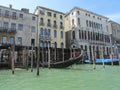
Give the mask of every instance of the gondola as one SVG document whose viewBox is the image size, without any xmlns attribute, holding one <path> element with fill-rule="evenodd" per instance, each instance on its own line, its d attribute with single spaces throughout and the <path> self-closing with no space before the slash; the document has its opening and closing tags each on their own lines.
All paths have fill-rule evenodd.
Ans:
<svg viewBox="0 0 120 90">
<path fill-rule="evenodd" d="M 67 60 L 62 61 L 53 63 L 50 63 L 50 66 L 49 64 L 50 68 L 65 68 L 70 66 L 74 64 L 80 62 L 78 61 L 82 60 L 83 56 L 82 54 L 76 57 L 71 58 Z M 41 66 L 44 67 L 48 67 L 48 63 L 41 63 Z"/>
</svg>

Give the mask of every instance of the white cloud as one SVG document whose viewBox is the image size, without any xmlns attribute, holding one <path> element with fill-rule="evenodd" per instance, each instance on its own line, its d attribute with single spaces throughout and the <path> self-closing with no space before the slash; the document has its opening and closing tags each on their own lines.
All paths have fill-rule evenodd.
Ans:
<svg viewBox="0 0 120 90">
<path fill-rule="evenodd" d="M 115 14 L 106 15 L 109 19 L 117 22 L 120 23 L 120 13 L 113 13 Z"/>
</svg>

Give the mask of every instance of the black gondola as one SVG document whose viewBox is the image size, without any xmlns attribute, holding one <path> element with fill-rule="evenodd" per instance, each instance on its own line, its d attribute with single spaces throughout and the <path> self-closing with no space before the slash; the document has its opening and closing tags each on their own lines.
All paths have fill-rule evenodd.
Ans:
<svg viewBox="0 0 120 90">
<path fill-rule="evenodd" d="M 77 57 L 71 58 L 67 60 L 53 63 L 50 63 L 50 68 L 65 68 L 70 66 L 80 61 L 81 59 L 82 61 L 83 55 L 82 54 Z M 48 67 L 48 63 L 41 63 L 41 66 L 44 67 Z"/>
</svg>

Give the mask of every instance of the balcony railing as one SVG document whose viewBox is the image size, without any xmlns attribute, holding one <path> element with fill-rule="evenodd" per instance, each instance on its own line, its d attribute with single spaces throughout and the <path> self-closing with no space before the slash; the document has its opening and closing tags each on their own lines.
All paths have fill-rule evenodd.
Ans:
<svg viewBox="0 0 120 90">
<path fill-rule="evenodd" d="M 16 29 L 10 28 L 0 27 L 0 33 L 4 33 L 15 34 L 17 33 Z"/>
<path fill-rule="evenodd" d="M 18 17 L 16 16 L 11 15 L 7 14 L 0 13 L 0 17 L 9 18 L 14 19 L 18 19 Z"/>
<path fill-rule="evenodd" d="M 50 36 L 49 36 L 40 35 L 40 40 L 49 40 L 50 42 L 51 38 Z"/>
<path fill-rule="evenodd" d="M 57 25 L 55 24 L 52 26 L 55 28 L 57 28 Z"/>
<path fill-rule="evenodd" d="M 61 24 L 60 29 L 64 29 L 64 25 L 63 27 Z"/>
<path fill-rule="evenodd" d="M 51 24 L 49 23 L 48 22 L 47 26 L 51 27 Z"/>
<path fill-rule="evenodd" d="M 44 26 L 44 22 L 40 22 L 40 25 Z"/>
</svg>

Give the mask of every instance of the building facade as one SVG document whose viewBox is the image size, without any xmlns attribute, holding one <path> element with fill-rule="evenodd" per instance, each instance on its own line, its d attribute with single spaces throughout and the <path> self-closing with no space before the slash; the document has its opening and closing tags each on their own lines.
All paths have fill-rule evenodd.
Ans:
<svg viewBox="0 0 120 90">
<path fill-rule="evenodd" d="M 22 8 L 21 10 L 17 10 L 12 8 L 12 5 L 11 5 L 8 7 L 0 6 L 0 44 L 1 46 L 7 44 L 13 44 L 15 41 L 15 45 L 27 46 L 31 46 L 33 43 L 36 47 L 36 43 L 38 42 L 36 42 L 37 30 L 37 16 L 33 14 L 29 13 L 29 9 Z"/>
<path fill-rule="evenodd" d="M 50 9 L 43 7 L 40 6 L 36 7 L 36 9 L 34 13 L 38 16 L 38 34 L 40 37 L 40 46 L 43 47 L 48 47 L 49 44 L 49 47 L 54 47 L 59 48 L 64 47 L 64 49 L 66 45 L 65 42 L 65 31 L 64 22 L 64 18 L 65 14 L 61 12 Z"/>
<path fill-rule="evenodd" d="M 72 48 L 72 47 L 84 49 L 87 53 L 89 59 L 91 59 L 93 55 L 92 56 L 93 52 L 96 52 L 96 57 L 99 58 L 100 58 L 100 53 L 101 53 L 100 51 L 102 47 L 103 49 L 104 56 L 107 55 L 105 56 L 109 55 L 109 51 L 111 44 L 110 36 L 108 32 L 109 31 L 108 28 L 108 18 L 98 14 L 92 12 L 78 7 L 74 7 L 70 12 L 66 14 L 65 18 L 65 22 L 66 38 L 66 46 Z"/>
</svg>

